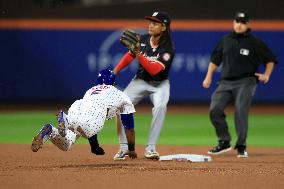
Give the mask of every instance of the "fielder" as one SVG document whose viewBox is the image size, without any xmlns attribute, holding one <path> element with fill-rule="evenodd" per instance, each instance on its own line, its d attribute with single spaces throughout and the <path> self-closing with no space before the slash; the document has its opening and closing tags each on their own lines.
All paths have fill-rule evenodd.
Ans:
<svg viewBox="0 0 284 189">
<path fill-rule="evenodd" d="M 135 149 L 135 137 L 133 113 L 135 112 L 134 106 L 127 95 L 113 86 L 115 82 L 115 77 L 111 70 L 102 70 L 98 76 L 98 85 L 91 88 L 86 92 L 83 98 L 74 102 L 69 109 L 66 115 L 62 110 L 56 115 L 59 125 L 57 129 L 50 124 L 45 124 L 41 130 L 33 139 L 31 147 L 32 151 L 37 152 L 48 139 L 61 150 L 66 151 L 70 150 L 70 149 L 78 138 L 78 137 L 82 136 L 88 139 L 91 147 L 91 151 L 97 155 L 104 155 L 104 150 L 99 145 L 97 138 L 97 134 L 103 127 L 106 119 L 110 119 L 116 116 L 116 114 L 120 114 L 122 124 L 123 124 L 128 143 L 128 148 L 127 155 L 131 158 L 136 158 L 137 156 Z"/>
<path fill-rule="evenodd" d="M 153 104 L 152 114 L 153 116 L 148 140 L 144 156 L 149 159 L 159 159 L 159 154 L 156 150 L 156 147 L 159 136 L 164 123 L 170 94 L 170 83 L 168 77 L 175 53 L 174 45 L 171 39 L 170 26 L 171 20 L 169 16 L 166 12 L 160 12 L 156 11 L 150 16 L 145 17 L 145 19 L 149 20 L 148 34 L 141 36 L 133 31 L 127 30 L 122 35 L 120 40 L 122 44 L 126 46 L 129 50 L 123 57 L 113 70 L 116 75 L 136 58 L 139 62 L 139 67 L 135 76 L 124 91 L 129 97 L 134 105 L 138 104 L 144 97 L 149 96 L 151 101 Z M 127 141 L 123 131 L 119 134 L 120 144 L 120 149 L 114 157 L 114 160 L 124 160 L 125 156 L 125 152 L 127 152 Z"/>
</svg>

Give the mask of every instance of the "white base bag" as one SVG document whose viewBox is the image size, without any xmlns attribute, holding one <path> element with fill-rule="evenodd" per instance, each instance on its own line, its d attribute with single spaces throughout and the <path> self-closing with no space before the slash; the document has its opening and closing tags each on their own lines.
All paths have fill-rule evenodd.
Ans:
<svg viewBox="0 0 284 189">
<path fill-rule="evenodd" d="M 174 155 L 170 155 L 160 156 L 159 161 L 181 161 L 198 162 L 208 162 L 212 161 L 212 158 L 209 156 L 193 154 L 172 154 Z"/>
</svg>

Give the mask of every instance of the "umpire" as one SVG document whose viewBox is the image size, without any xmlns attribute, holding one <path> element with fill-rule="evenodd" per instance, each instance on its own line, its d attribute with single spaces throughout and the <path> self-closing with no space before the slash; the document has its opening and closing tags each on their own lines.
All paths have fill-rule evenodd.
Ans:
<svg viewBox="0 0 284 189">
<path fill-rule="evenodd" d="M 235 126 L 237 135 L 237 139 L 235 147 L 238 153 L 237 157 L 248 157 L 248 154 L 246 150 L 246 141 L 248 129 L 248 118 L 249 110 L 256 88 L 258 81 L 265 83 L 267 83 L 273 70 L 274 66 L 277 62 L 276 58 L 266 44 L 251 34 L 249 14 L 245 11 L 240 11 L 235 14 L 233 25 L 233 32 L 222 37 L 221 39 L 211 54 L 211 59 L 206 76 L 203 82 L 203 88 L 209 88 L 212 81 L 212 75 L 222 62 L 221 73 L 217 88 L 212 95 L 210 107 L 210 119 L 215 128 L 218 139 L 218 145 L 212 149 L 208 151 L 208 154 L 219 154 L 231 150 L 231 138 L 225 118 L 224 110 L 229 104 L 233 102 L 235 107 Z M 264 73 L 257 73 L 260 64 L 265 64 L 265 69 Z"/>
</svg>

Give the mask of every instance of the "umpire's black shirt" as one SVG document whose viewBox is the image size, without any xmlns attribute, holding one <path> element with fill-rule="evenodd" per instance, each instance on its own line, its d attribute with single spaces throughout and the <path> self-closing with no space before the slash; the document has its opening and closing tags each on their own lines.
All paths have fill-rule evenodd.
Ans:
<svg viewBox="0 0 284 189">
<path fill-rule="evenodd" d="M 256 73 L 259 65 L 262 64 L 267 64 L 268 62 L 272 62 L 277 63 L 276 58 L 272 52 L 267 46 L 266 44 L 259 39 L 250 34 L 250 29 L 248 29 L 247 32 L 240 34 L 233 32 L 222 37 L 218 44 L 213 51 L 211 55 L 211 62 L 219 66 L 222 62 L 221 79 L 230 80 L 234 80 L 252 76 Z"/>
</svg>

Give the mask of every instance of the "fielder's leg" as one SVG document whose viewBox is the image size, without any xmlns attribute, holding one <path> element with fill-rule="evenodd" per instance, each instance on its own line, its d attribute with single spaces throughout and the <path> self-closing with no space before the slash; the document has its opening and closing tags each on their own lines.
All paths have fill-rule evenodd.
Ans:
<svg viewBox="0 0 284 189">
<path fill-rule="evenodd" d="M 151 86 L 151 92 L 153 92 L 150 96 L 150 98 L 154 106 L 152 109 L 152 116 L 153 114 L 151 125 L 148 141 L 145 154 L 145 157 L 151 159 L 159 159 L 159 155 L 157 151 L 156 153 L 156 147 L 161 130 L 163 126 L 166 114 L 167 108 L 167 104 L 169 100 L 170 90 L 170 85 L 168 80 L 164 80 L 159 86 Z"/>
<path fill-rule="evenodd" d="M 147 90 L 148 85 L 145 81 L 138 79 L 133 79 L 124 91 L 128 96 L 134 105 L 136 105 L 144 96 L 148 94 Z M 118 128 L 118 132 L 119 138 L 120 147 L 119 151 L 115 154 L 114 159 L 115 160 L 124 160 L 125 158 L 125 152 L 127 152 L 128 148 L 128 146 L 124 128 L 121 122 L 120 116 L 116 118 L 116 124 Z"/>
<path fill-rule="evenodd" d="M 116 119 L 117 133 L 119 137 L 120 148 L 118 152 L 114 155 L 113 159 L 116 161 L 120 161 L 125 160 L 126 154 L 128 150 L 128 145 L 126 136 L 124 127 L 123 126 L 121 121 L 121 117 L 122 116 L 118 115 L 117 114 Z"/>
<path fill-rule="evenodd" d="M 127 141 L 125 133 L 125 131 L 121 122 L 121 116 L 119 115 L 116 116 L 116 121 L 117 133 L 119 137 L 120 149 L 120 150 L 125 151 L 127 151 L 128 148 Z"/>
</svg>

